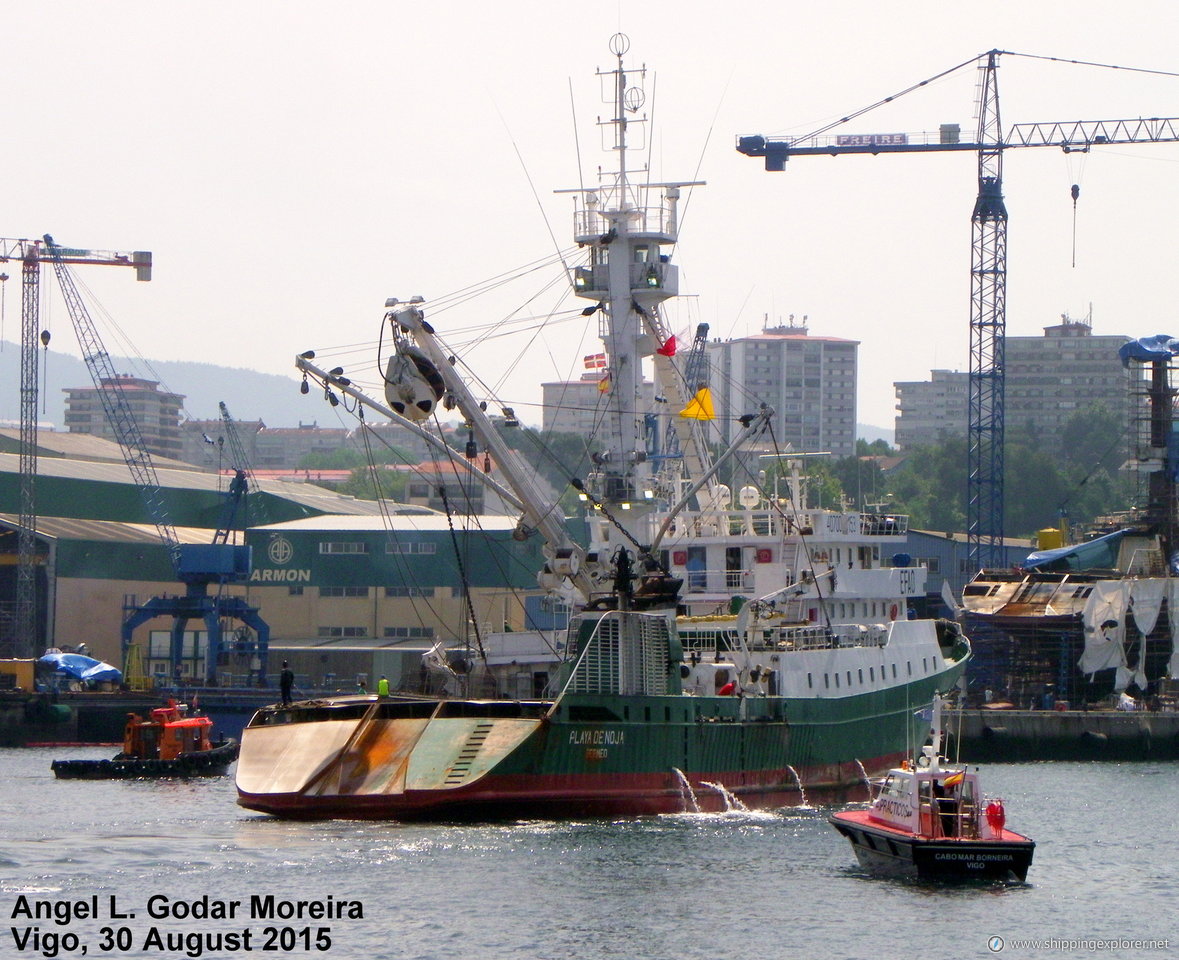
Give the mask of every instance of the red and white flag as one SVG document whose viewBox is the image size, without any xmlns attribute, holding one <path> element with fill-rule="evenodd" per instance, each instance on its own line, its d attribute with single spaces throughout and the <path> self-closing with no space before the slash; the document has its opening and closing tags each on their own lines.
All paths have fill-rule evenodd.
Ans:
<svg viewBox="0 0 1179 960">
<path fill-rule="evenodd" d="M 605 353 L 590 355 L 586 355 L 583 359 L 586 369 L 604 369 L 607 365 L 607 358 Z"/>
</svg>

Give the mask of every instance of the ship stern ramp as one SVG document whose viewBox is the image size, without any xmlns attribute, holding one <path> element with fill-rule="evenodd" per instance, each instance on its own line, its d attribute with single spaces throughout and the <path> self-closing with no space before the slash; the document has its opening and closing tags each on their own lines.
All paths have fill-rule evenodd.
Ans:
<svg viewBox="0 0 1179 960">
<path fill-rule="evenodd" d="M 238 792 L 252 798 L 300 795 L 306 797 L 386 797 L 416 791 L 442 791 L 464 787 L 482 778 L 537 731 L 541 719 L 467 716 L 400 717 L 392 719 L 369 715 L 355 719 L 280 724 L 253 729 L 237 771 Z"/>
</svg>

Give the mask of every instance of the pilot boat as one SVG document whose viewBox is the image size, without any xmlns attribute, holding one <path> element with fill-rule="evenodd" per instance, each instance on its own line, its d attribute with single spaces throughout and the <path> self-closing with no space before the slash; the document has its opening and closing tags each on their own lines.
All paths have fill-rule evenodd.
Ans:
<svg viewBox="0 0 1179 960">
<path fill-rule="evenodd" d="M 934 698 L 932 744 L 924 746 L 915 763 L 906 762 L 891 771 L 878 784 L 869 808 L 837 811 L 828 818 L 832 826 L 850 842 L 861 866 L 881 874 L 914 876 L 922 880 L 958 880 L 1025 881 L 1036 844 L 1029 838 L 1007 829 L 1003 799 L 984 797 L 977 767 L 946 763 L 940 755 L 942 698 Z"/>
</svg>

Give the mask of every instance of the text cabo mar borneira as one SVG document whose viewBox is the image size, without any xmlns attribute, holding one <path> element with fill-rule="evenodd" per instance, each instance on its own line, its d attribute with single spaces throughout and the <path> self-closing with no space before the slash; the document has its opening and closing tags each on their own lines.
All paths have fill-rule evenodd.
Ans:
<svg viewBox="0 0 1179 960">
<path fill-rule="evenodd" d="M 67 900 L 37 899 L 21 893 L 10 910 L 10 920 L 27 924 L 10 927 L 11 942 L 18 952 L 50 958 L 72 954 L 87 955 L 92 944 L 96 953 L 121 953 L 133 950 L 194 958 L 230 952 L 327 952 L 332 946 L 331 926 L 299 926 L 300 921 L 364 919 L 363 902 L 336 898 L 329 894 L 318 900 L 291 900 L 269 895 L 253 895 L 244 900 L 212 898 L 206 895 L 193 899 L 174 899 L 159 893 L 148 898 L 145 913 L 150 920 L 195 922 L 190 929 L 179 929 L 171 924 L 162 926 L 134 924 L 138 911 L 123 908 L 115 895 Z M 82 933 L 61 929 L 81 921 L 111 921 L 110 925 Z M 277 921 L 281 924 L 262 927 L 232 926 L 226 929 L 208 922 Z"/>
</svg>

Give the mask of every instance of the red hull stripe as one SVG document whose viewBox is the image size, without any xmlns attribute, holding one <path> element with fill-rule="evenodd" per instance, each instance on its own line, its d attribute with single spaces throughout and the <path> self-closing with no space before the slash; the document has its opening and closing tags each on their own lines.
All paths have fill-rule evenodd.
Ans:
<svg viewBox="0 0 1179 960">
<path fill-rule="evenodd" d="M 671 772 L 665 774 L 503 775 L 489 774 L 468 787 L 375 795 L 307 796 L 300 794 L 250 794 L 239 791 L 238 803 L 247 808 L 286 817 L 306 818 L 387 819 L 550 818 L 647 815 L 684 812 L 693 809 L 692 798 Z M 730 775 L 686 773 L 695 799 L 695 808 L 706 813 L 728 810 L 731 804 L 720 790 L 704 785 L 704 781 L 722 786 L 746 807 L 764 809 L 799 805 L 802 799 L 793 775 L 787 769 Z M 855 763 L 799 769 L 807 801 L 834 802 L 867 798 L 866 785 Z M 865 761 L 868 769 L 886 769 L 900 757 L 888 756 Z M 748 781 L 756 778 L 760 783 L 752 786 Z"/>
</svg>

